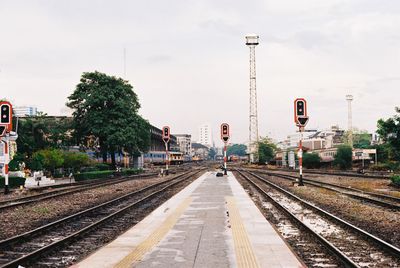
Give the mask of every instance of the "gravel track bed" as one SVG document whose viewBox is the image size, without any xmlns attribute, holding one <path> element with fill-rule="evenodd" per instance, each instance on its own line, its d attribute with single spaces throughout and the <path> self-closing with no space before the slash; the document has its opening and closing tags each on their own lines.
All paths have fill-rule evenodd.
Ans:
<svg viewBox="0 0 400 268">
<path fill-rule="evenodd" d="M 13 208 L 3 211 L 0 223 L 0 240 L 5 239 L 20 234 L 48 223 L 97 205 L 131 192 L 150 184 L 156 183 L 169 178 L 173 176 L 170 176 L 162 178 L 156 177 L 151 178 L 135 179 L 125 182 L 89 190 L 81 192 L 58 197 L 32 204 Z"/>
<path fill-rule="evenodd" d="M 306 185 L 302 187 L 294 186 L 288 181 L 281 178 L 262 175 L 264 176 L 261 176 L 279 185 L 302 198 L 357 226 L 398 247 L 400 247 L 400 212 L 369 204 L 364 204 L 359 201 L 337 193 L 328 190 Z"/>
<path fill-rule="evenodd" d="M 396 197 L 400 197 L 400 190 L 390 185 L 391 181 L 388 179 L 367 179 L 356 177 L 342 177 L 334 175 L 306 174 L 308 173 L 304 174 L 304 178 L 329 183 L 331 183 L 343 186 L 348 186 L 352 187 L 366 191 L 376 192 L 377 193 L 391 195 Z M 287 175 L 297 176 L 299 174 L 292 172 L 278 172 Z"/>
<path fill-rule="evenodd" d="M 255 203 L 267 220 L 271 223 L 274 228 L 285 240 L 296 254 L 304 263 L 308 267 L 343 267 L 339 260 L 335 258 L 332 254 L 311 235 L 307 232 L 300 229 L 295 225 L 291 223 L 290 219 L 286 215 L 276 208 L 251 185 L 236 172 L 235 176 Z M 261 184 L 262 188 L 267 191 L 269 189 Z"/>
<path fill-rule="evenodd" d="M 38 262 L 33 264 L 32 267 L 67 267 L 83 259 L 101 247 L 107 244 L 131 228 L 158 207 L 203 174 L 203 172 L 201 172 L 180 183 L 165 191 L 160 195 L 146 203 L 146 204 L 123 216 L 124 220 L 118 219 L 114 220 L 109 224 L 113 227 L 105 230 L 107 231 L 98 233 L 94 232 L 68 246 L 62 251 L 55 252 L 43 258 Z"/>
</svg>

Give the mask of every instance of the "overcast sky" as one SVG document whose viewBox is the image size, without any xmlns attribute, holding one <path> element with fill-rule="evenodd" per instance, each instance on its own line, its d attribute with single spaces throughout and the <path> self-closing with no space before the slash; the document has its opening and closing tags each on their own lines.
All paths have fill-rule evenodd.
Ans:
<svg viewBox="0 0 400 268">
<path fill-rule="evenodd" d="M 325 129 L 334 124 L 347 127 L 346 94 L 353 94 L 353 121 L 355 127 L 372 131 L 376 130 L 376 120 L 394 115 L 394 107 L 400 104 L 400 0 L 277 0 L 255 1 L 212 0 L 126 1 L 0 1 L 0 95 L 11 100 L 15 106 L 32 105 L 51 115 L 66 114 L 65 102 L 74 89 L 82 73 L 95 70 L 118 76 L 124 77 L 123 51 L 126 47 L 126 78 L 133 85 L 142 105 L 140 113 L 155 126 L 170 125 L 172 133 L 190 133 L 196 138 L 199 125 L 209 122 L 214 129 L 214 139 L 219 140 L 219 125 L 223 122 L 231 123 L 232 142 L 245 142 L 248 138 L 249 50 L 245 45 L 244 36 L 248 33 L 260 34 L 260 45 L 256 48 L 259 133 L 280 139 L 295 131 L 293 119 L 293 101 L 297 96 L 308 99 L 309 127 Z"/>
</svg>

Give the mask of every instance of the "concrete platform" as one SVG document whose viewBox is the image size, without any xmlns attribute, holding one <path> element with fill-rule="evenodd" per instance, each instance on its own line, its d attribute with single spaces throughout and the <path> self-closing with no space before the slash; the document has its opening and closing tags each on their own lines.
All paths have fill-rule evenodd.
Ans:
<svg viewBox="0 0 400 268">
<path fill-rule="evenodd" d="M 265 219 L 254 203 L 231 173 L 228 173 L 228 177 L 216 177 L 214 172 L 208 172 L 163 204 L 135 226 L 109 244 L 100 249 L 73 267 L 304 267 L 301 263 L 275 230 Z"/>
</svg>

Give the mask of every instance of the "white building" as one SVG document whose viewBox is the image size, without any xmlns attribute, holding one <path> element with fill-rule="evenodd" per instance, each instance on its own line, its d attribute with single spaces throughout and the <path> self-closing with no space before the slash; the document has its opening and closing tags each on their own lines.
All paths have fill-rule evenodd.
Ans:
<svg viewBox="0 0 400 268">
<path fill-rule="evenodd" d="M 37 115 L 37 109 L 36 107 L 26 106 L 16 106 L 18 107 L 13 107 L 13 110 L 14 116 L 18 117 L 35 116 Z"/>
<path fill-rule="evenodd" d="M 209 124 L 205 124 L 199 127 L 199 136 L 198 143 L 199 143 L 206 146 L 210 148 L 211 147 L 213 146 L 212 134 L 212 130 L 210 125 Z"/>
<path fill-rule="evenodd" d="M 174 135 L 177 139 L 177 144 L 179 148 L 179 151 L 188 156 L 190 155 L 192 150 L 191 135 L 187 134 L 174 134 Z"/>
</svg>

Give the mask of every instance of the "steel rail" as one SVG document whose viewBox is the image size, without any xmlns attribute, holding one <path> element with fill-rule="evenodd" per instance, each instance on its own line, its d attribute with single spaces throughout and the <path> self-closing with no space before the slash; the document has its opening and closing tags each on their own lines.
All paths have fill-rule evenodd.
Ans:
<svg viewBox="0 0 400 268">
<path fill-rule="evenodd" d="M 303 178 L 303 183 L 311 185 L 321 188 L 330 190 L 341 194 L 346 195 L 352 198 L 376 204 L 385 207 L 392 209 L 400 210 L 400 204 L 391 203 L 371 197 L 363 196 L 364 195 L 368 195 L 384 199 L 384 198 L 392 200 L 396 202 L 400 202 L 400 198 L 393 197 L 386 195 L 377 194 L 365 191 L 355 188 L 350 188 L 334 184 L 308 179 Z M 268 172 L 254 171 L 260 174 L 265 174 L 270 176 L 274 176 L 293 181 L 298 178 L 291 175 L 283 174 L 272 172 Z M 346 191 L 342 191 L 337 189 L 331 188 L 334 187 L 345 190 Z M 357 193 L 351 193 L 351 191 L 355 192 Z M 359 194 L 364 194 L 360 196 Z"/>
<path fill-rule="evenodd" d="M 18 206 L 25 205 L 53 198 L 69 194 L 77 193 L 82 191 L 94 189 L 100 187 L 105 186 L 122 183 L 133 179 L 140 178 L 155 176 L 157 174 L 148 174 L 144 175 L 134 175 L 127 177 L 109 180 L 101 182 L 90 183 L 89 185 L 84 184 L 77 186 L 72 187 L 74 188 L 62 189 L 24 197 L 6 200 L 0 202 L 0 211 Z"/>
<path fill-rule="evenodd" d="M 307 201 L 302 199 L 294 194 L 271 182 L 267 180 L 252 172 L 246 171 L 253 176 L 264 182 L 273 188 L 299 202 L 309 208 L 319 213 L 324 216 L 341 224 L 347 228 L 360 235 L 365 237 L 380 247 L 384 249 L 384 250 L 397 258 L 400 258 L 400 249 L 393 245 L 381 239 L 358 227 L 322 209 L 315 205 L 314 205 Z"/>
<path fill-rule="evenodd" d="M 45 231 L 58 225 L 92 212 L 97 209 L 102 208 L 106 206 L 142 192 L 155 188 L 165 183 L 172 182 L 159 190 L 151 193 L 129 205 L 124 207 L 81 229 L 59 240 L 27 254 L 17 259 L 11 261 L 7 263 L 1 264 L 0 268 L 17 267 L 23 265 L 32 261 L 43 255 L 52 251 L 64 244 L 68 244 L 73 240 L 83 236 L 87 233 L 95 229 L 100 225 L 107 221 L 117 217 L 128 210 L 141 204 L 151 198 L 161 194 L 168 189 L 184 181 L 188 178 L 194 176 L 203 170 L 180 174 L 166 181 L 156 183 L 138 190 L 134 192 L 112 200 L 105 203 L 67 217 L 18 236 L 16 236 L 6 240 L 0 241 L 0 248 L 4 248 L 17 242 L 22 242 L 21 239 L 27 240 L 26 239 Z M 173 182 L 175 180 L 181 178 L 180 180 Z"/>
<path fill-rule="evenodd" d="M 308 181 L 321 183 L 332 186 L 348 190 L 351 190 L 365 194 L 369 194 L 370 195 L 387 199 L 400 203 L 400 197 L 396 197 L 391 195 L 384 194 L 368 191 L 363 190 L 358 188 L 348 187 L 332 183 L 322 182 L 310 179 L 307 179 Z M 266 172 L 260 171 L 258 172 L 267 173 L 276 174 L 276 172 Z M 294 178 L 298 178 L 295 176 L 286 174 L 282 174 Z M 279 173 L 277 174 L 281 174 L 283 173 Z M 326 174 L 324 175 L 328 175 L 330 174 Z"/>
<path fill-rule="evenodd" d="M 341 251 L 331 243 L 323 237 L 317 233 L 305 224 L 297 217 L 283 206 L 274 199 L 271 195 L 266 192 L 255 182 L 247 176 L 240 170 L 235 170 L 252 185 L 277 208 L 285 213 L 291 219 L 299 225 L 319 241 L 322 245 L 326 247 L 326 249 L 338 258 L 345 267 L 361 267 L 355 263 Z"/>
</svg>

